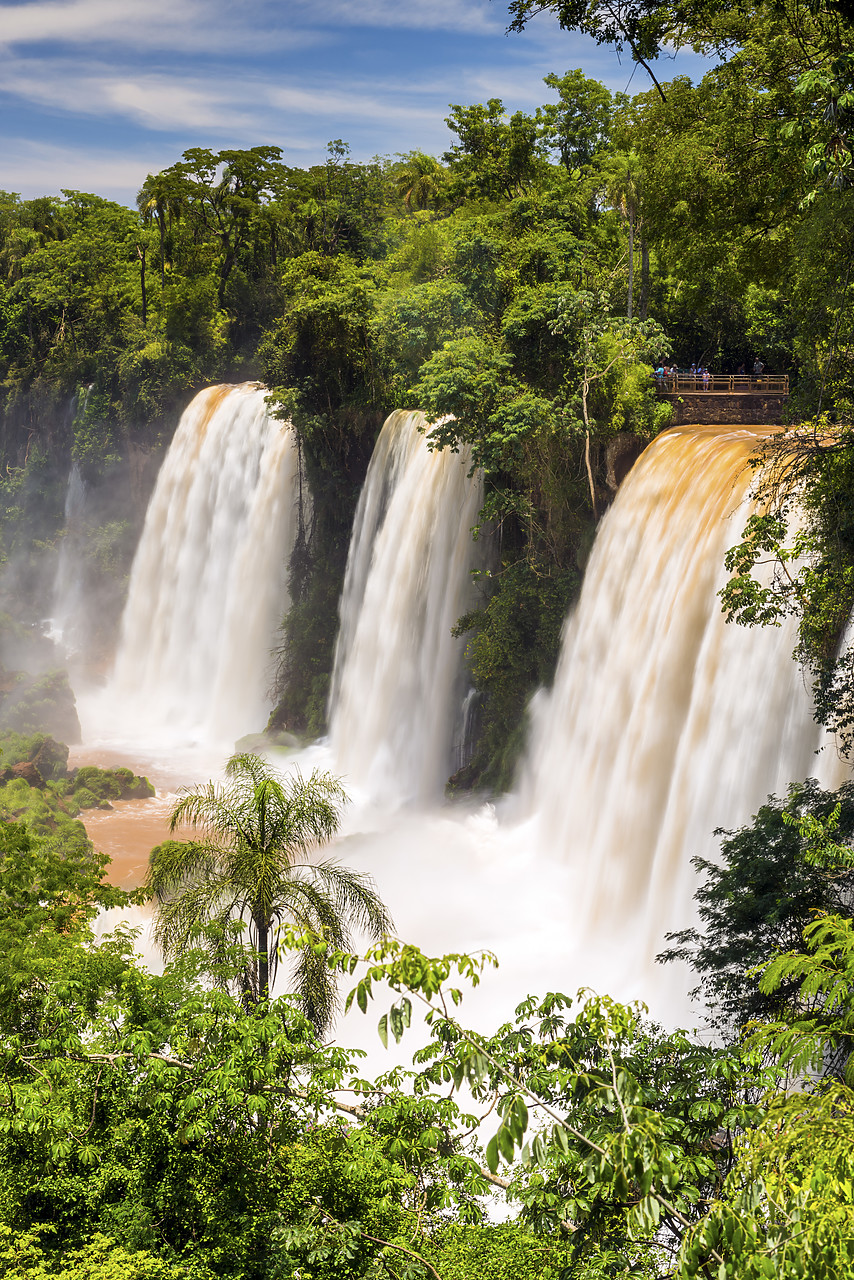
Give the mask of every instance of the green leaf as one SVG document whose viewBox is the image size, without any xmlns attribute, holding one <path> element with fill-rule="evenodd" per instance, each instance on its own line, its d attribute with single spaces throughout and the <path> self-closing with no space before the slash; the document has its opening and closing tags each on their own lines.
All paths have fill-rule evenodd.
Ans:
<svg viewBox="0 0 854 1280">
<path fill-rule="evenodd" d="M 491 1138 L 486 1147 L 486 1162 L 488 1168 L 493 1174 L 497 1172 L 499 1161 L 499 1153 L 497 1135 Z"/>
<path fill-rule="evenodd" d="M 497 1135 L 498 1145 L 502 1155 L 508 1163 L 512 1161 L 515 1147 L 513 1135 L 506 1125 L 502 1125 L 499 1129 Z"/>
</svg>

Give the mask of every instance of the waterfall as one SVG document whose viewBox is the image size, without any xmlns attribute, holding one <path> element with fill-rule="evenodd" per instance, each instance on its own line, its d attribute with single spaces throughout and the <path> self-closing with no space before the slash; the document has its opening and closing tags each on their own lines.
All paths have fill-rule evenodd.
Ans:
<svg viewBox="0 0 854 1280">
<path fill-rule="evenodd" d="M 473 604 L 471 576 L 477 549 L 470 532 L 482 503 L 482 480 L 468 475 L 471 463 L 467 452 L 431 451 L 425 442 L 423 414 L 396 411 L 386 420 L 374 451 L 358 507 L 346 571 L 330 701 L 330 738 L 336 765 L 350 783 L 379 801 L 424 800 L 439 793 L 453 766 L 454 725 L 463 702 L 463 642 L 450 634 L 455 621 Z"/>
<path fill-rule="evenodd" d="M 802 673 L 792 659 L 795 625 L 749 629 L 725 623 L 717 593 L 726 580 L 725 551 L 737 542 L 749 511 L 750 459 L 757 437 L 747 429 L 709 431 L 684 429 L 662 434 L 637 461 L 600 527 L 575 612 L 567 621 L 553 691 L 539 697 L 533 712 L 532 741 L 523 772 L 523 807 L 536 818 L 541 846 L 575 868 L 578 891 L 573 907 L 573 926 L 589 936 L 634 922 L 641 926 L 649 946 L 660 948 L 665 930 L 689 923 L 694 882 L 690 858 L 716 856 L 715 827 L 732 828 L 747 822 L 768 795 L 813 773 L 826 785 L 839 785 L 838 762 L 831 748 L 815 757 L 822 740 Z"/>
<path fill-rule="evenodd" d="M 105 697 L 116 713 L 138 733 L 196 738 L 227 744 L 246 732 L 262 729 L 269 710 L 270 653 L 287 600 L 286 575 L 297 524 L 298 455 L 292 429 L 268 415 L 263 388 L 251 384 L 211 387 L 199 393 L 184 412 L 158 476 L 133 564 L 115 668 Z"/>
<path fill-rule="evenodd" d="M 67 658 L 78 653 L 82 642 L 82 613 L 85 579 L 83 555 L 84 521 L 86 498 L 85 485 L 77 463 L 73 462 L 68 479 L 64 509 L 64 534 L 61 541 L 53 587 L 52 612 L 48 634 L 64 651 Z"/>
</svg>

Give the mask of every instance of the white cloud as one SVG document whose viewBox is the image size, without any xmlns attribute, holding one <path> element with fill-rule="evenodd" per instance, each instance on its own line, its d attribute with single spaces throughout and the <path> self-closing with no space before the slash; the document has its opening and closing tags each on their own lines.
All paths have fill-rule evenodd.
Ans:
<svg viewBox="0 0 854 1280">
<path fill-rule="evenodd" d="M 302 82 L 294 75 L 283 74 L 275 79 L 255 75 L 249 81 L 238 67 L 232 74 L 189 74 L 179 71 L 127 71 L 119 74 L 104 61 L 77 62 L 59 77 L 49 59 L 17 59 L 7 65 L 3 77 L 5 91 L 30 104 L 80 116 L 127 119 L 158 132 L 212 131 L 237 136 L 268 137 L 284 124 L 291 132 L 295 119 L 336 121 L 337 132 L 357 122 L 395 121 L 426 122 L 441 118 L 443 91 L 437 92 L 435 82 L 425 81 L 419 88 L 401 81 L 344 80 L 338 75 Z"/>
<path fill-rule="evenodd" d="M 131 56 L 145 50 L 179 51 L 192 54 L 216 52 L 256 52 L 262 40 L 266 49 L 297 48 L 323 41 L 327 37 L 309 27 L 299 28 L 282 19 L 282 5 L 272 7 L 273 22 L 267 15 L 267 4 L 254 0 L 239 7 L 224 0 L 33 0 L 29 3 L 11 5 L 0 3 L 0 46 L 11 47 L 49 43 L 98 45 L 103 43 L 126 48 Z"/>
<path fill-rule="evenodd" d="M 344 85 L 337 78 L 335 90 L 325 87 L 276 86 L 269 90 L 268 100 L 270 104 L 283 110 L 313 116 L 333 117 L 342 122 L 357 120 L 387 120 L 392 112 L 396 120 L 421 121 L 433 121 L 436 117 L 435 105 L 416 106 L 402 96 L 397 88 L 371 81 L 371 88 L 356 84 Z M 377 90 L 385 90 L 384 94 Z"/>
<path fill-rule="evenodd" d="M 357 6 L 348 0 L 292 0 L 290 8 L 311 16 L 313 21 L 351 26 L 394 28 L 410 30 L 447 30 L 470 34 L 500 34 L 509 25 L 506 10 L 501 3 L 491 3 L 487 0 L 361 0 Z"/>
<path fill-rule="evenodd" d="M 124 203 L 134 204 L 136 193 L 149 172 L 156 172 L 175 160 L 168 149 L 149 148 L 130 154 L 127 149 L 111 150 L 104 148 L 72 147 L 47 143 L 35 143 L 28 139 L 14 138 L 3 140 L 3 185 L 27 198 L 45 194 L 59 194 L 62 189 L 87 190 Z"/>
<path fill-rule="evenodd" d="M 343 27 L 412 30 L 443 30 L 476 35 L 500 34 L 506 26 L 506 12 L 487 0 L 367 0 L 355 6 L 348 0 L 245 0 L 240 5 L 224 0 L 31 0 L 20 4 L 0 3 L 0 46 L 12 47 L 57 42 L 75 45 L 112 44 L 132 52 L 155 49 L 193 53 L 217 51 L 250 53 L 261 48 L 293 48 L 325 42 Z"/>
</svg>

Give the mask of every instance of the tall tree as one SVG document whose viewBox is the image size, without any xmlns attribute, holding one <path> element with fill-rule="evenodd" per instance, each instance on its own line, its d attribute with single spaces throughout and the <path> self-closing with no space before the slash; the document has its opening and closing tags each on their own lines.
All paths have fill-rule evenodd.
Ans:
<svg viewBox="0 0 854 1280">
<path fill-rule="evenodd" d="M 250 1005 L 268 997 L 276 975 L 279 935 L 286 924 L 319 937 L 335 949 L 345 949 L 354 926 L 375 938 L 391 930 L 391 919 L 368 877 L 331 860 L 311 861 L 310 854 L 334 836 L 346 796 L 337 778 L 316 769 L 307 780 L 296 770 L 282 777 L 261 757 L 240 753 L 228 761 L 223 784 L 209 783 L 183 792 L 172 810 L 170 830 L 186 825 L 200 830 L 201 840 L 167 842 L 152 851 L 147 883 L 156 900 L 155 935 L 167 958 L 191 950 L 204 926 L 215 925 L 222 931 L 233 921 L 246 922 L 251 946 L 242 980 L 243 997 Z M 335 981 L 323 957 L 309 944 L 298 950 L 293 977 L 305 1011 L 320 1033 L 329 1026 L 336 1008 Z"/>
<path fill-rule="evenodd" d="M 607 146 L 610 135 L 613 107 L 613 99 L 608 89 L 597 81 L 586 77 L 580 68 L 566 72 L 561 78 L 552 73 L 544 77 L 544 84 L 558 92 L 558 102 L 545 104 L 536 112 L 543 142 L 558 153 L 561 162 L 567 170 L 579 169 L 590 164 L 595 154 Z"/>
<path fill-rule="evenodd" d="M 401 167 L 395 172 L 395 186 L 408 213 L 419 209 L 423 210 L 438 202 L 444 179 L 444 169 L 434 157 L 419 151 L 414 151 L 402 157 Z"/>
<path fill-rule="evenodd" d="M 640 210 L 642 189 L 639 157 L 633 153 L 616 153 L 612 158 L 606 174 L 606 192 L 608 201 L 624 221 L 628 232 L 628 255 L 627 318 L 632 319 L 633 312 L 635 239 L 642 222 Z"/>
<path fill-rule="evenodd" d="M 137 197 L 137 206 L 140 211 L 144 225 L 148 226 L 155 221 L 159 232 L 161 288 L 165 286 L 165 244 L 167 228 L 181 217 L 183 206 L 181 186 L 167 171 L 154 175 L 148 175 Z"/>
</svg>

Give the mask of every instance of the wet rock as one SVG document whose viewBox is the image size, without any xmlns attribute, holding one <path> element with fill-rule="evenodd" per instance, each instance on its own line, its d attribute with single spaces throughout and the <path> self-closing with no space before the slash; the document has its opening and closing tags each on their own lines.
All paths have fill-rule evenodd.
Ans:
<svg viewBox="0 0 854 1280">
<path fill-rule="evenodd" d="M 297 735 L 284 730 L 272 730 L 261 733 L 249 734 L 244 736 L 235 743 L 235 752 L 252 754 L 267 751 L 274 748 L 298 749 L 303 743 Z"/>
<path fill-rule="evenodd" d="M 646 446 L 646 441 L 630 432 L 621 432 L 612 438 L 607 444 L 605 460 L 606 466 L 606 483 L 610 492 L 614 494 Z"/>
<path fill-rule="evenodd" d="M 32 761 L 24 761 L 13 765 L 8 769 L 4 771 L 4 780 L 11 781 L 22 778 L 29 786 L 44 789 L 46 784 L 42 775 Z"/>
</svg>

